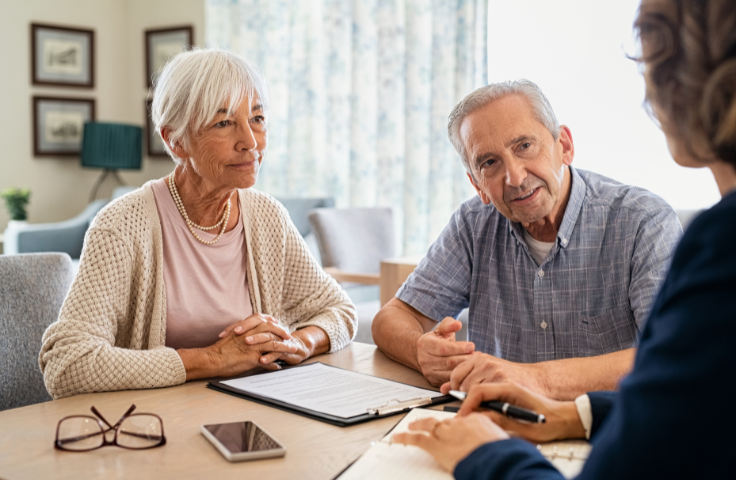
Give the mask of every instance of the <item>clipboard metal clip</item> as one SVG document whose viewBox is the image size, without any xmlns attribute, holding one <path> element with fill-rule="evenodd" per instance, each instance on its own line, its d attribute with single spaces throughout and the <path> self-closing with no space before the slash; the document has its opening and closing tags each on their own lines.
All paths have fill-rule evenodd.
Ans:
<svg viewBox="0 0 736 480">
<path fill-rule="evenodd" d="M 406 410 L 417 407 L 432 404 L 432 399 L 429 397 L 420 397 L 408 400 L 400 401 L 397 399 L 392 399 L 380 406 L 367 409 L 367 413 L 373 415 L 383 415 L 400 411 Z"/>
</svg>

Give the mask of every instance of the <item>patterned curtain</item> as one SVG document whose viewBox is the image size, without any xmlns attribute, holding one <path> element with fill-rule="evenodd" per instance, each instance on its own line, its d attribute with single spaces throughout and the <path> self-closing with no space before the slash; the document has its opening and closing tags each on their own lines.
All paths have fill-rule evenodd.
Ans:
<svg viewBox="0 0 736 480">
<path fill-rule="evenodd" d="M 406 255 L 422 254 L 446 224 L 452 212 L 474 193 L 446 133 L 447 116 L 458 100 L 487 81 L 487 0 L 206 0 L 206 45 L 236 51 L 260 67 L 270 85 L 271 109 L 268 150 L 257 188 L 279 197 L 333 196 L 338 207 L 392 206 L 401 248 Z"/>
</svg>

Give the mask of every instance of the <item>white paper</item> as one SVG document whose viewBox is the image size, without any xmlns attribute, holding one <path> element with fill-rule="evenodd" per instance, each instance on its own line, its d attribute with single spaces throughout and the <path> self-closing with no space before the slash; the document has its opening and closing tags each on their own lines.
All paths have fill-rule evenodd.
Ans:
<svg viewBox="0 0 736 480">
<path fill-rule="evenodd" d="M 419 388 L 359 373 L 328 366 L 320 363 L 316 363 L 297 368 L 283 370 L 220 382 L 226 385 L 236 388 L 245 392 L 280 401 L 299 407 L 343 418 L 348 418 L 365 414 L 369 408 L 375 408 L 385 405 L 390 401 L 404 401 L 422 398 L 442 396 L 439 392 Z"/>
<path fill-rule="evenodd" d="M 344 473 L 338 479 L 343 480 L 364 480 L 373 479 L 390 480 L 394 479 L 403 480 L 416 478 L 426 480 L 452 480 L 453 476 L 441 468 L 431 455 L 418 447 L 391 443 L 393 435 L 407 431 L 409 424 L 421 418 L 432 417 L 441 420 L 454 417 L 456 413 L 425 409 L 414 409 L 408 413 L 397 426 L 379 442 L 375 444 Z"/>
<path fill-rule="evenodd" d="M 409 478 L 419 478 L 429 480 L 451 480 L 453 476 L 441 468 L 431 455 L 417 447 L 391 443 L 393 435 L 409 430 L 407 425 L 421 418 L 432 417 L 440 421 L 454 417 L 456 413 L 425 409 L 414 409 L 387 435 L 379 442 L 373 445 L 344 473 L 338 478 L 342 480 L 365 480 L 377 478 L 384 480 L 405 480 Z M 582 469 L 592 447 L 585 440 L 567 440 L 547 443 L 538 446 L 539 450 L 563 476 L 569 479 L 578 475 Z"/>
</svg>

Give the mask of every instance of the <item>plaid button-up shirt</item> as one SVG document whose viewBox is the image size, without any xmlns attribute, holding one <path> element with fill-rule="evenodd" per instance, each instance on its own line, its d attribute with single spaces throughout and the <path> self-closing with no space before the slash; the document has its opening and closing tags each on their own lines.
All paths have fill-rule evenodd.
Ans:
<svg viewBox="0 0 736 480">
<path fill-rule="evenodd" d="M 524 239 L 522 226 L 505 218 L 491 205 L 484 205 L 477 197 L 464 203 L 453 215 L 447 226 L 397 294 L 398 298 L 437 322 L 448 316 L 456 318 L 463 309 L 469 307 L 469 340 L 475 342 L 476 350 L 515 362 L 533 362 L 600 355 L 635 346 L 682 232 L 676 213 L 663 199 L 643 189 L 625 185 L 597 174 L 571 168 L 572 184 L 570 198 L 554 245 L 540 266 L 534 260 Z"/>
</svg>

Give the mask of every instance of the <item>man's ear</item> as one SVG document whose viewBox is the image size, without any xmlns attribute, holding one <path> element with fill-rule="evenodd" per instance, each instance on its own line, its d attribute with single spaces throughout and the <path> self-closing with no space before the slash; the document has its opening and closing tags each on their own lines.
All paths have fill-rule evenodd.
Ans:
<svg viewBox="0 0 736 480">
<path fill-rule="evenodd" d="M 189 158 L 190 156 L 179 141 L 172 142 L 170 137 L 171 133 L 171 129 L 167 127 L 161 127 L 160 134 L 162 139 L 176 156 L 181 159 Z"/>
<path fill-rule="evenodd" d="M 573 162 L 574 152 L 574 146 L 572 137 L 570 129 L 564 125 L 560 125 L 560 135 L 559 140 L 561 144 L 562 148 L 562 160 L 565 165 L 569 166 Z"/>
<path fill-rule="evenodd" d="M 466 172 L 466 174 L 472 185 L 478 194 L 484 204 L 488 205 L 491 203 L 491 199 L 485 193 L 477 184 L 474 179 L 470 173 Z"/>
</svg>

